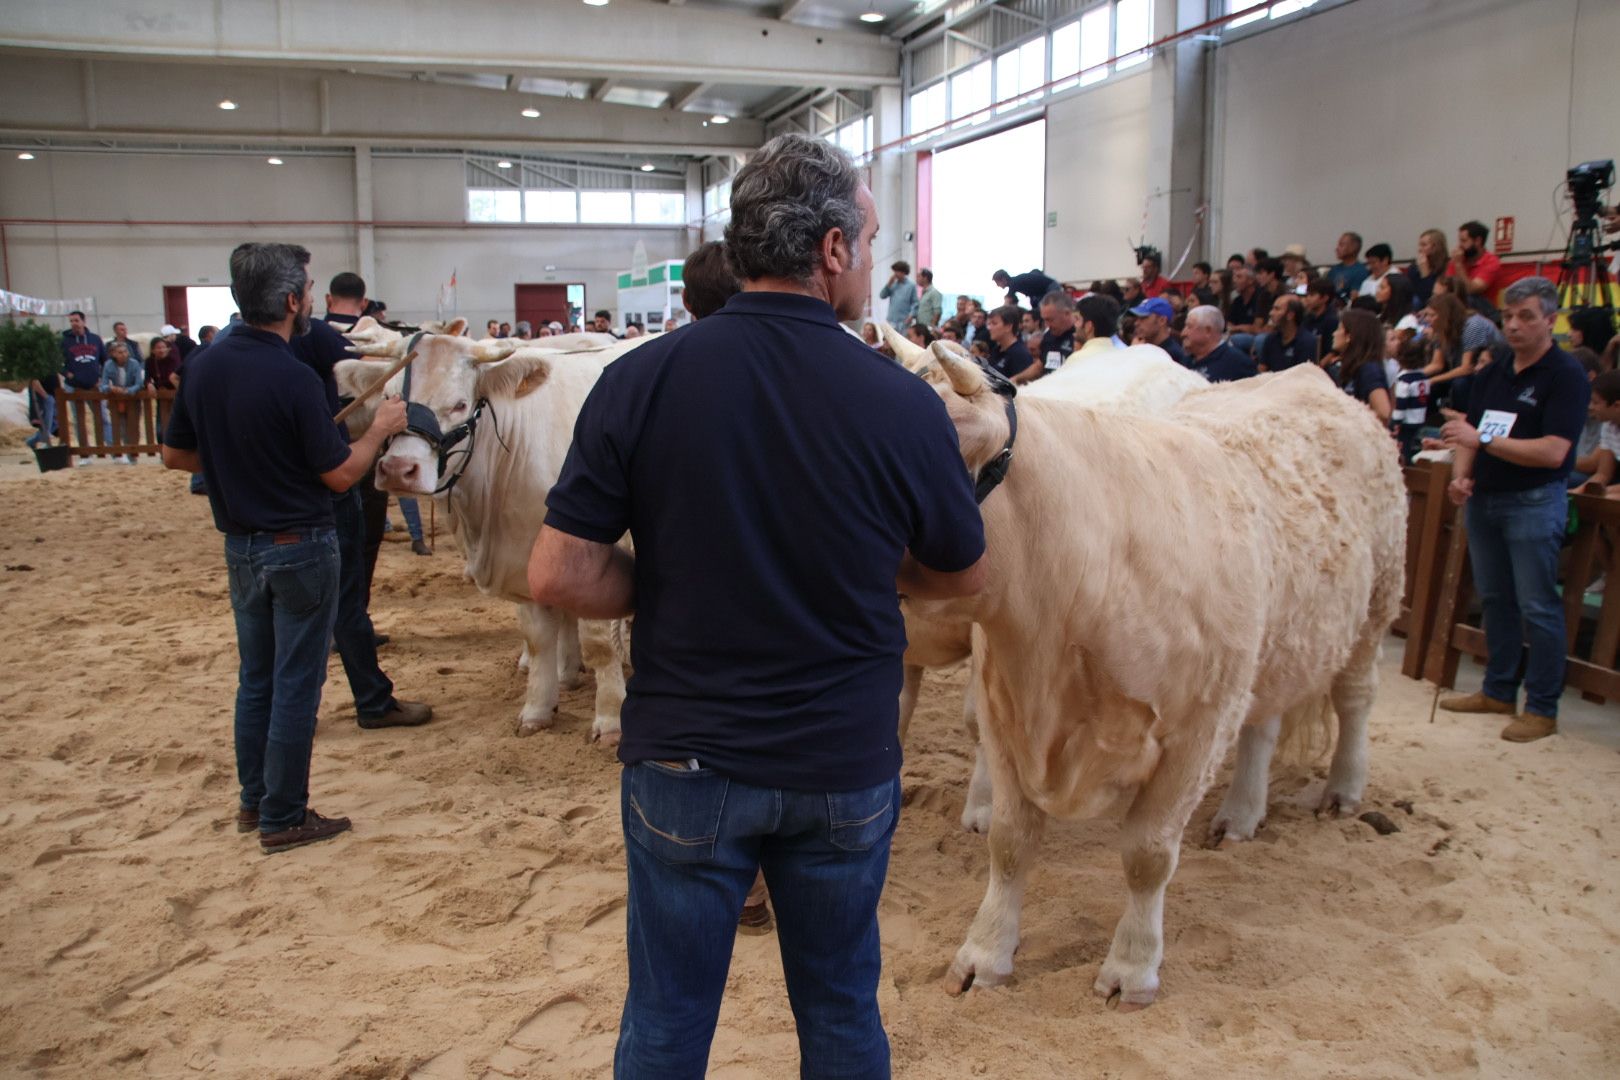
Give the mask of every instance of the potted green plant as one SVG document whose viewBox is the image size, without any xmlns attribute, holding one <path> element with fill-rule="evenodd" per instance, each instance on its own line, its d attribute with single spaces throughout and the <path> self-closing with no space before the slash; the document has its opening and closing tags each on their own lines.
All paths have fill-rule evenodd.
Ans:
<svg viewBox="0 0 1620 1080">
<path fill-rule="evenodd" d="M 0 379 L 26 388 L 36 379 L 43 380 L 59 370 L 62 360 L 58 333 L 49 326 L 29 320 L 19 323 L 11 319 L 0 321 Z M 69 448 L 48 443 L 44 447 L 35 447 L 35 455 L 41 472 L 68 466 Z"/>
</svg>

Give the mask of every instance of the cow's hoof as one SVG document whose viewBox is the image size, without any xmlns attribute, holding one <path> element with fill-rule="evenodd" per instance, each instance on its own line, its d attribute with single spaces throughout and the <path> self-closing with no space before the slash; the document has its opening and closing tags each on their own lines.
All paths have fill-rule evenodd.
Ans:
<svg viewBox="0 0 1620 1080">
<path fill-rule="evenodd" d="M 991 956 L 987 951 L 968 943 L 961 947 L 949 970 L 942 979 L 943 988 L 954 997 L 974 987 L 986 988 L 1002 985 L 1010 978 L 1012 971 L 1011 956 L 1003 960 Z"/>
<path fill-rule="evenodd" d="M 1217 815 L 1210 826 L 1206 847 L 1216 849 L 1235 843 L 1252 841 L 1260 829 L 1265 826 L 1266 820 L 1263 816 L 1257 817 L 1222 813 Z"/>
<path fill-rule="evenodd" d="M 529 651 L 526 648 L 521 651 L 516 663 L 517 670 L 525 673 L 529 670 L 530 662 Z"/>
<path fill-rule="evenodd" d="M 617 720 L 599 717 L 593 722 L 590 734 L 590 741 L 609 748 L 616 747 L 621 741 L 621 732 Z"/>
<path fill-rule="evenodd" d="M 1111 959 L 1105 962 L 1094 985 L 1094 992 L 1105 1000 L 1106 1005 L 1121 1012 L 1131 1012 L 1146 1008 L 1155 1002 L 1158 986 L 1157 972 L 1153 970 L 1139 970 L 1118 964 Z"/>
<path fill-rule="evenodd" d="M 1325 816 L 1332 818 L 1344 816 L 1354 816 L 1359 807 L 1360 797 L 1350 793 L 1329 788 L 1324 794 L 1315 812 L 1318 817 Z"/>
<path fill-rule="evenodd" d="M 987 835 L 990 831 L 992 815 L 992 808 L 990 804 L 976 805 L 970 802 L 965 807 L 960 819 L 962 827 L 967 831 L 978 834 Z"/>
<path fill-rule="evenodd" d="M 527 737 L 552 727 L 554 723 L 555 715 L 554 713 L 541 718 L 527 718 L 520 716 L 515 728 L 515 734 L 520 737 Z"/>
</svg>

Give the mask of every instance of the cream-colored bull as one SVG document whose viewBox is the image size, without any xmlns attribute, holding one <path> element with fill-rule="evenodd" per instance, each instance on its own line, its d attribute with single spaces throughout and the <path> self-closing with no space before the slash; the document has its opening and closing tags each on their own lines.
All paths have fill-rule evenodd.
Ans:
<svg viewBox="0 0 1620 1080">
<path fill-rule="evenodd" d="M 977 667 L 973 689 L 994 796 L 990 835 L 991 871 L 987 894 L 946 979 L 951 990 L 1004 980 L 1011 974 L 1024 886 L 1047 815 L 1090 816 L 1122 809 L 1127 905 L 1094 988 L 1132 1008 L 1154 1001 L 1163 949 L 1162 904 L 1187 821 L 1240 730 L 1239 778 L 1221 813 L 1243 809 L 1250 831 L 1264 810 L 1265 768 L 1283 715 L 1315 716 L 1324 697 L 1338 715 L 1338 740 L 1320 808 L 1333 813 L 1355 808 L 1366 781 L 1366 722 L 1375 692 L 1378 646 L 1398 608 L 1406 500 L 1394 449 L 1374 417 L 1312 366 L 1188 394 L 1161 418 L 1117 414 L 1036 395 L 1019 395 L 1015 465 L 983 507 L 990 564 L 987 588 L 967 601 L 906 604 L 908 616 L 972 621 Z M 999 452 L 1008 435 L 1007 414 L 980 367 L 948 346 L 935 346 L 934 358 L 946 380 L 939 389 L 958 431 L 964 461 L 975 472 Z"/>
</svg>

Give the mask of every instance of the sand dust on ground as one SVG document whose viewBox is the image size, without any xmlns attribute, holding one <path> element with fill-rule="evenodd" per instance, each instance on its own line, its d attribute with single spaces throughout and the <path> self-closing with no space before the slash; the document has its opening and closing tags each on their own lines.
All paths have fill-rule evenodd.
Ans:
<svg viewBox="0 0 1620 1080">
<path fill-rule="evenodd" d="M 338 663 L 326 687 L 312 776 L 313 806 L 354 817 L 354 832 L 334 842 L 268 858 L 230 824 L 236 798 L 230 730 L 236 656 L 218 536 L 184 477 L 147 464 L 35 475 L 6 456 L 0 493 L 0 597 L 5 615 L 0 753 L 0 1074 L 63 1077 L 606 1077 L 624 988 L 622 847 L 614 760 L 588 742 L 590 687 L 566 694 L 556 730 L 525 740 L 511 734 L 522 691 L 513 611 L 466 586 L 448 540 L 431 559 L 385 544 L 372 607 L 394 640 L 381 654 L 402 695 L 432 701 L 438 717 L 422 730 L 361 731 Z M 1402 828 L 1382 838 L 1362 822 L 1313 820 L 1322 771 L 1277 774 L 1269 823 L 1256 842 L 1213 852 L 1197 844 L 1221 796 L 1213 790 L 1196 814 L 1167 903 L 1163 992 L 1154 1008 L 1130 1016 L 1106 1010 L 1089 989 L 1124 901 L 1113 823 L 1054 823 L 1032 877 L 1015 977 L 1008 986 L 951 999 L 937 986 L 983 894 L 986 842 L 958 827 L 972 751 L 958 727 L 963 672 L 929 680 L 906 758 L 905 797 L 882 914 L 885 962 L 881 998 L 898 1077 L 1612 1077 L 1620 1074 L 1620 754 L 1566 736 L 1523 747 L 1499 742 L 1492 720 L 1430 714 L 1431 689 L 1401 678 L 1390 656 L 1373 725 L 1369 802 Z M 797 1076 L 796 1045 L 773 936 L 739 938 L 711 1061 L 711 1076 L 737 1080 Z"/>
</svg>

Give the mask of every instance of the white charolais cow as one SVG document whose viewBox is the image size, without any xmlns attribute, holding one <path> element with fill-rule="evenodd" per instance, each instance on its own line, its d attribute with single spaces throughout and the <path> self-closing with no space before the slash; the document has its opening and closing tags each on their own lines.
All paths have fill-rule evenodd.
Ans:
<svg viewBox="0 0 1620 1080">
<path fill-rule="evenodd" d="M 1244 811 L 1250 829 L 1264 810 L 1265 768 L 1284 716 L 1321 716 L 1314 704 L 1327 697 L 1339 719 L 1338 740 L 1320 806 L 1328 812 L 1350 811 L 1361 800 L 1366 777 L 1366 720 L 1375 694 L 1377 652 L 1399 604 L 1405 511 L 1402 477 L 1390 439 L 1369 411 L 1340 391 L 1312 364 L 1298 369 L 1189 393 L 1164 418 L 1124 415 L 1030 395 L 1018 397 L 1015 464 L 982 508 L 990 560 L 988 585 L 977 598 L 906 606 L 922 613 L 970 619 L 980 661 L 973 689 L 994 791 L 988 891 L 945 980 L 952 991 L 1008 978 L 1017 945 L 1023 889 L 1047 816 L 1090 816 L 1122 808 L 1127 905 L 1093 988 L 1133 1009 L 1154 1001 L 1163 951 L 1162 906 L 1185 826 L 1241 729 L 1238 781 L 1222 812 Z M 1002 450 L 1010 430 L 1005 406 L 978 365 L 938 345 L 934 354 L 948 382 L 940 387 L 969 468 L 977 471 Z"/>
<path fill-rule="evenodd" d="M 524 736 L 552 725 L 561 683 L 572 677 L 581 658 L 596 674 L 596 704 L 591 737 L 616 742 L 624 692 L 622 626 L 590 620 L 578 622 L 579 655 L 566 648 L 572 617 L 531 601 L 526 578 L 527 560 L 545 513 L 545 497 L 559 475 L 580 407 L 606 364 L 639 342 L 617 343 L 614 349 L 563 351 L 518 346 L 516 339 L 481 343 L 462 336 L 460 319 L 443 334 L 417 338 L 409 400 L 430 409 L 443 435 L 470 421 L 473 429 L 441 458 L 427 440 L 409 431 L 395 438 L 377 463 L 377 486 L 396 495 L 438 498 L 467 561 L 466 575 L 484 592 L 516 602 L 528 660 L 528 686 L 516 731 Z M 340 361 L 335 372 L 341 391 L 350 395 L 371 384 L 388 365 L 386 360 Z M 369 355 L 402 355 L 410 337 L 362 343 L 359 350 Z M 403 372 L 388 385 L 390 394 L 404 391 Z"/>
<path fill-rule="evenodd" d="M 1208 381 L 1177 363 L 1158 346 L 1138 345 L 1077 360 L 1019 390 L 1020 398 L 1043 397 L 1118 411 L 1154 415 L 1166 412 L 1190 392 L 1207 388 Z M 919 695 L 924 669 L 953 666 L 971 656 L 971 620 L 922 613 L 913 608 L 906 611 L 907 646 L 900 709 L 900 735 L 904 743 Z M 962 827 L 974 832 L 988 832 L 992 811 L 990 778 L 979 736 L 972 692 L 963 697 L 963 723 L 976 745 L 975 764 L 961 820 Z M 883 322 L 879 324 L 887 344 L 904 367 L 937 384 L 944 381 L 943 372 L 933 361 L 933 355 Z"/>
</svg>

